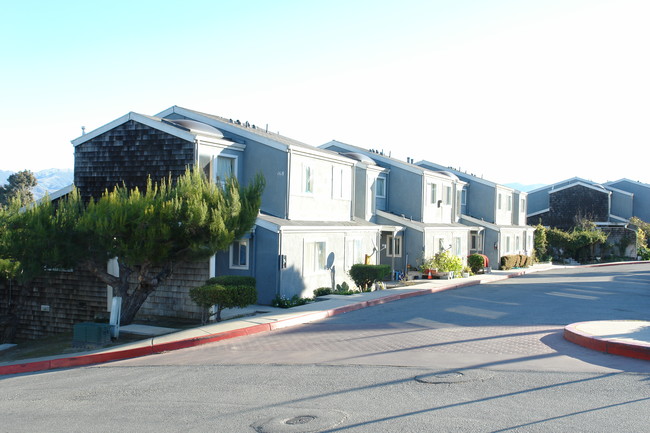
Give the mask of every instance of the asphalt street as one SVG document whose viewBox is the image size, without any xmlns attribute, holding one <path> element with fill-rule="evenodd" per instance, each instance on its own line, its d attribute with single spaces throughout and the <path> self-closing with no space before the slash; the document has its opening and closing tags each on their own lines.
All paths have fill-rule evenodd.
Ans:
<svg viewBox="0 0 650 433">
<path fill-rule="evenodd" d="M 500 282 L 458 289 L 375 306 L 304 325 L 173 352 L 90 367 L 12 376 L 0 378 L 0 431 L 147 431 L 288 432 L 494 432 L 511 431 L 534 432 L 649 432 L 646 415 L 650 407 L 650 362 L 595 352 L 563 340 L 562 328 L 569 323 L 593 320 L 618 319 L 650 320 L 650 264 L 595 268 L 562 269 L 533 274 Z"/>
</svg>

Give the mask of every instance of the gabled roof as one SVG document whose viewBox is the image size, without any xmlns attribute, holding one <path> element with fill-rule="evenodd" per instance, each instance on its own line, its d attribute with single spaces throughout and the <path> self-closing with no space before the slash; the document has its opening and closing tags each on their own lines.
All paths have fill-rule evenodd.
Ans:
<svg viewBox="0 0 650 433">
<path fill-rule="evenodd" d="M 480 183 L 489 186 L 502 188 L 507 190 L 516 191 L 515 189 L 499 184 L 495 182 L 484 179 L 475 175 L 462 172 L 456 169 L 450 167 L 446 167 L 436 163 L 426 160 L 421 160 L 417 162 L 416 161 L 415 165 L 427 168 L 431 170 L 436 170 L 442 172 L 448 172 L 453 174 L 456 176 L 471 179 L 472 182 Z"/>
<path fill-rule="evenodd" d="M 590 183 L 581 180 L 577 180 L 574 182 L 551 190 L 547 193 L 551 194 L 565 190 L 577 186 L 581 186 L 598 191 L 599 192 L 605 193 L 609 195 L 611 192 L 600 184 Z"/>
<path fill-rule="evenodd" d="M 324 149 L 330 146 L 334 146 L 342 148 L 349 152 L 366 155 L 376 163 L 382 163 L 399 168 L 412 173 L 420 175 L 434 175 L 440 177 L 444 177 L 464 185 L 467 183 L 461 180 L 449 172 L 443 172 L 435 171 L 388 156 L 382 154 L 371 152 L 369 150 L 356 146 L 335 140 L 332 140 L 318 147 Z"/>
<path fill-rule="evenodd" d="M 635 181 L 625 178 L 624 178 L 614 181 L 609 181 L 604 184 L 604 185 L 608 187 L 615 184 L 622 183 L 627 183 L 643 187 L 650 189 L 650 184 L 639 182 L 641 181 Z"/>
<path fill-rule="evenodd" d="M 592 181 L 577 177 L 571 178 L 537 188 L 528 192 L 528 194 L 533 194 L 533 193 L 545 190 L 551 190 L 562 184 L 572 184 L 577 182 L 581 182 L 585 184 L 598 184 Z"/>
<path fill-rule="evenodd" d="M 165 121 L 159 117 L 149 116 L 133 112 L 130 112 L 125 115 L 115 120 L 73 140 L 72 143 L 75 147 L 101 135 L 131 120 L 180 138 L 189 141 L 195 141 L 199 136 L 207 138 L 211 140 L 225 141 L 222 136 L 206 130 L 202 131 L 195 130 Z"/>
<path fill-rule="evenodd" d="M 346 163 L 353 164 L 351 159 L 342 156 L 335 152 L 313 146 L 267 130 L 247 122 L 242 123 L 238 120 L 234 120 L 177 106 L 173 106 L 157 114 L 157 117 L 165 117 L 175 114 L 205 123 L 214 126 L 220 130 L 229 132 L 250 140 L 257 141 L 270 147 L 285 151 L 295 150 L 314 155 L 324 156 Z"/>
</svg>

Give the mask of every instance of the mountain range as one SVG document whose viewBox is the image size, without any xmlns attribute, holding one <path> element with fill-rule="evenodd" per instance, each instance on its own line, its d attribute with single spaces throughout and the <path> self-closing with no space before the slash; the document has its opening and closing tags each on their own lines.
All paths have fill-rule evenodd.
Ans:
<svg viewBox="0 0 650 433">
<path fill-rule="evenodd" d="M 52 193 L 73 183 L 73 169 L 57 169 L 53 168 L 34 172 L 34 174 L 38 182 L 36 187 L 34 187 L 33 192 L 35 199 L 39 199 L 47 193 Z M 13 174 L 13 171 L 0 170 L 0 185 L 5 185 L 9 176 Z"/>
<path fill-rule="evenodd" d="M 73 169 L 59 169 L 52 168 L 33 173 L 39 182 L 33 191 L 35 199 L 41 198 L 46 192 L 51 193 L 56 191 L 73 183 Z M 504 185 L 520 191 L 526 192 L 530 191 L 546 185 L 543 184 L 533 184 L 509 183 Z M 4 185 L 10 175 L 15 172 L 10 171 L 0 170 L 0 185 Z"/>
</svg>

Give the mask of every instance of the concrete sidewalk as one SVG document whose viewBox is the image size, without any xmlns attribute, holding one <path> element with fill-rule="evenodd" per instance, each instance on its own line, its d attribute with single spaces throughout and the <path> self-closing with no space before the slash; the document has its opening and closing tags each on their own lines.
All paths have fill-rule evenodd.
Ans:
<svg viewBox="0 0 650 433">
<path fill-rule="evenodd" d="M 412 284 L 399 286 L 384 290 L 346 296 L 338 295 L 331 295 L 319 298 L 319 301 L 288 309 L 281 309 L 264 306 L 253 306 L 249 308 L 229 311 L 225 316 L 244 316 L 221 322 L 161 335 L 154 335 L 133 343 L 92 351 L 35 359 L 29 359 L 16 363 L 0 363 L 0 375 L 14 374 L 95 364 L 137 357 L 190 347 L 256 333 L 271 331 L 314 321 L 368 307 L 407 298 L 458 288 L 499 281 L 531 273 L 558 268 L 558 266 L 540 264 L 530 268 L 507 271 L 494 271 L 490 273 L 462 279 L 444 280 L 415 280 Z M 147 330 L 154 334 L 154 330 Z"/>
</svg>

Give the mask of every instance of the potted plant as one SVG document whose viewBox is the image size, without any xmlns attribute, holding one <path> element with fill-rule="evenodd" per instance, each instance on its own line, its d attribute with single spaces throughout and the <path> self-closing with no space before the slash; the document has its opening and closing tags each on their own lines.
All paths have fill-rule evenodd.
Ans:
<svg viewBox="0 0 650 433">
<path fill-rule="evenodd" d="M 471 270 L 469 266 L 464 266 L 462 270 L 461 275 L 464 278 L 468 278 L 471 274 Z"/>
<path fill-rule="evenodd" d="M 435 261 L 435 257 L 430 257 L 428 258 L 423 258 L 422 263 L 419 268 L 422 273 L 423 279 L 429 278 L 430 275 L 434 275 L 438 272 Z"/>
</svg>

